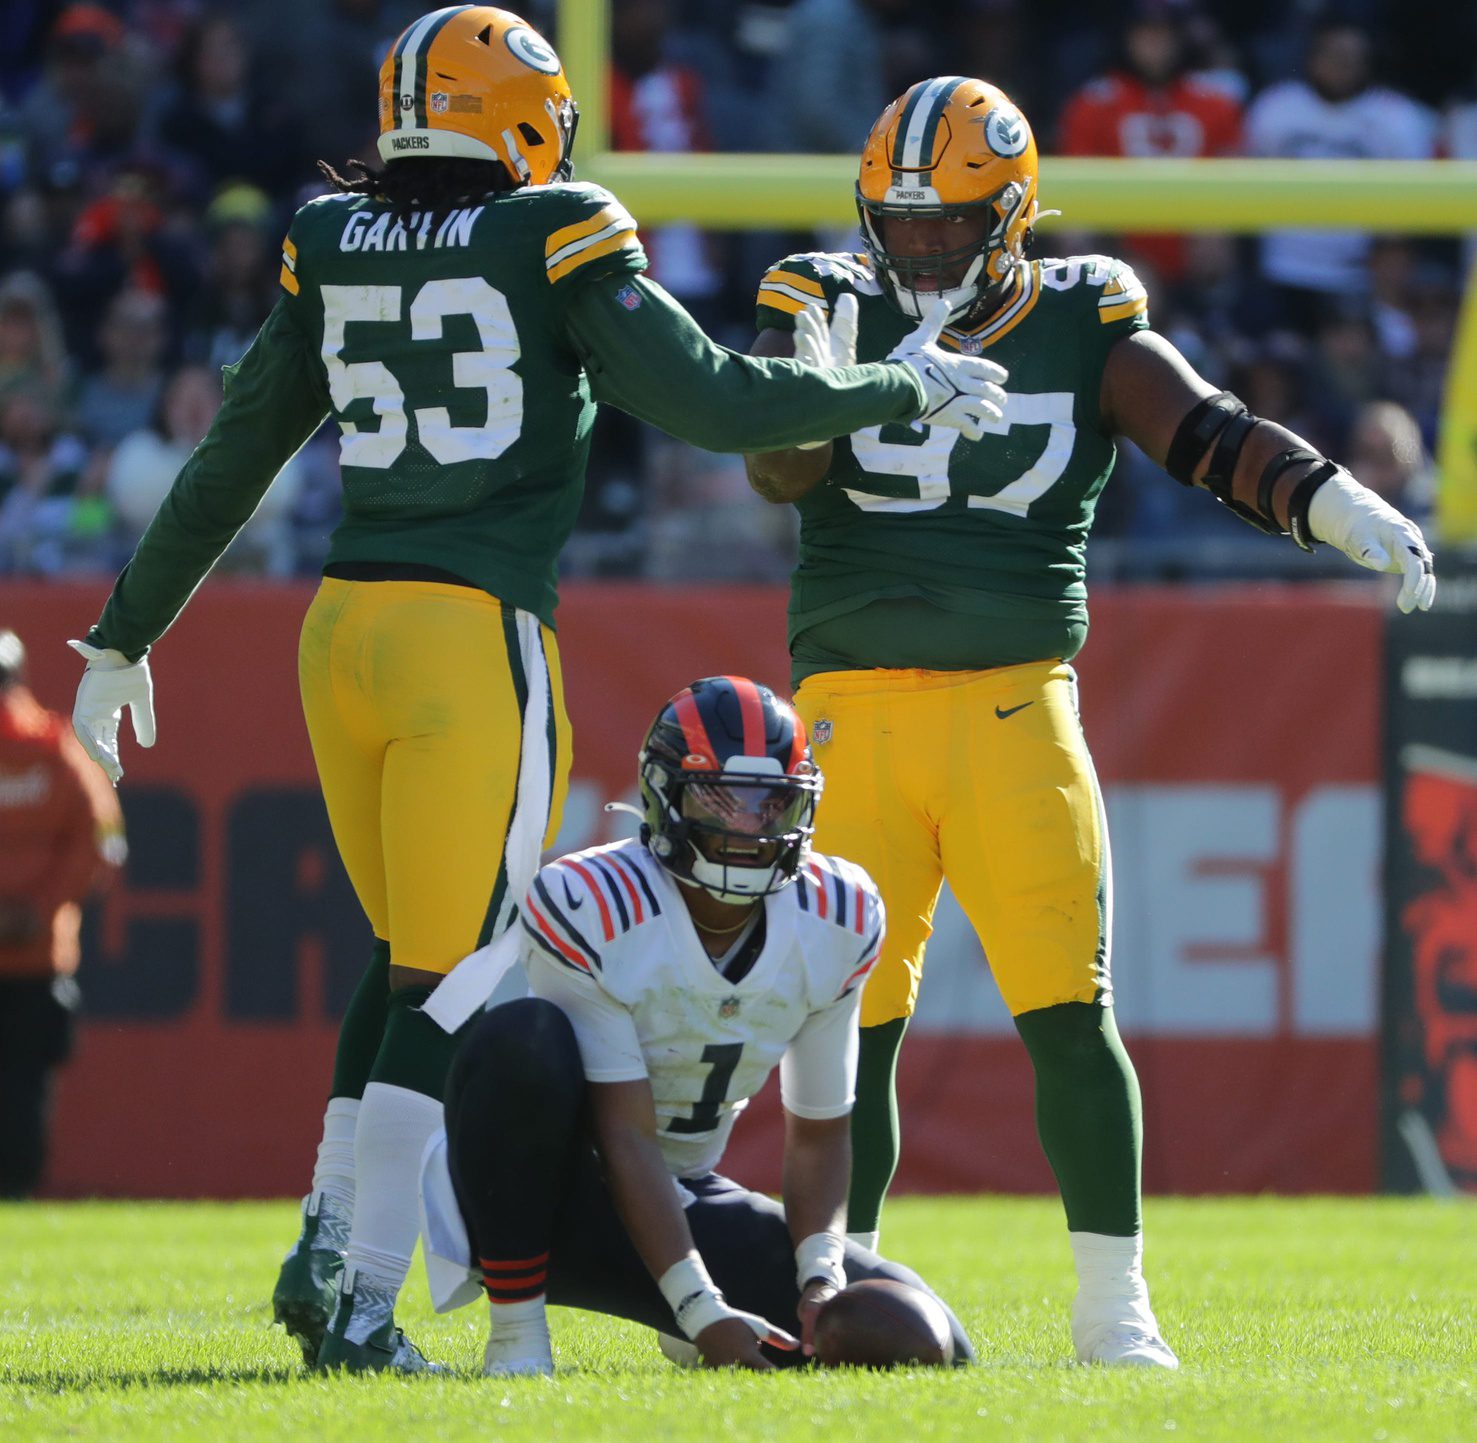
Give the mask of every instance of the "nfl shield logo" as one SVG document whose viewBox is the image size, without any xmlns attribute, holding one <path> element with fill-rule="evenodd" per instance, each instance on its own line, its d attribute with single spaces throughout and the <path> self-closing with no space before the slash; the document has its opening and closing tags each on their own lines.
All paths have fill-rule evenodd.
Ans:
<svg viewBox="0 0 1477 1443">
<path fill-rule="evenodd" d="M 719 1019 L 728 1020 L 738 1015 L 741 1005 L 741 999 L 736 995 L 725 998 L 721 1001 L 718 1008 Z"/>
<path fill-rule="evenodd" d="M 961 342 L 961 353 L 969 355 L 976 355 L 980 353 L 983 347 L 982 339 L 976 337 L 966 337 Z"/>
<path fill-rule="evenodd" d="M 447 113 L 449 106 L 449 95 L 444 92 L 433 92 L 429 98 L 431 111 L 438 114 Z"/>
<path fill-rule="evenodd" d="M 638 291 L 632 285 L 628 284 L 621 287 L 616 293 L 616 298 L 621 305 L 630 312 L 642 307 L 642 299 Z"/>
<path fill-rule="evenodd" d="M 823 718 L 816 721 L 811 732 L 812 741 L 817 745 L 825 744 L 831 739 L 833 732 L 833 723 L 828 719 Z"/>
</svg>

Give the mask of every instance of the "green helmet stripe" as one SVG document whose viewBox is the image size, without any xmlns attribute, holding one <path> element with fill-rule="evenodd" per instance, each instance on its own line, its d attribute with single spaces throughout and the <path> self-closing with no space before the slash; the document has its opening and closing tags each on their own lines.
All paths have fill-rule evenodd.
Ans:
<svg viewBox="0 0 1477 1443">
<path fill-rule="evenodd" d="M 964 77 L 945 76 L 935 78 L 923 84 L 906 107 L 897 129 L 892 159 L 894 169 L 912 171 L 929 169 L 938 128 L 943 112 L 954 92 L 964 81 Z"/>
<path fill-rule="evenodd" d="M 425 128 L 428 124 L 427 99 L 427 87 L 428 67 L 426 59 L 433 42 L 448 22 L 457 15 L 474 7 L 470 5 L 461 5 L 446 8 L 432 16 L 432 23 L 421 39 L 413 60 L 414 68 L 414 106 L 415 126 Z"/>
</svg>

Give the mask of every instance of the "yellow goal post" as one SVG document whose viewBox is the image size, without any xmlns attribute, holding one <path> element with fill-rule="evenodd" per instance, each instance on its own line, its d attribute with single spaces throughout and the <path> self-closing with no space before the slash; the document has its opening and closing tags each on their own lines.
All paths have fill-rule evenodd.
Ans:
<svg viewBox="0 0 1477 1443">
<path fill-rule="evenodd" d="M 1419 235 L 1477 233 L 1477 161 L 1303 161 L 1248 159 L 1094 159 L 1047 156 L 1041 161 L 1041 204 L 1064 214 L 1044 221 L 1043 231 L 1059 225 L 1081 230 L 1253 233 L 1287 226 Z M 559 48 L 581 109 L 578 173 L 612 189 L 644 225 L 681 221 L 716 229 L 800 229 L 853 222 L 856 157 L 847 155 L 618 153 L 610 150 L 607 111 L 609 0 L 559 0 Z M 1477 275 L 1467 285 L 1449 365 L 1438 447 L 1438 533 L 1444 544 L 1477 542 Z"/>
</svg>

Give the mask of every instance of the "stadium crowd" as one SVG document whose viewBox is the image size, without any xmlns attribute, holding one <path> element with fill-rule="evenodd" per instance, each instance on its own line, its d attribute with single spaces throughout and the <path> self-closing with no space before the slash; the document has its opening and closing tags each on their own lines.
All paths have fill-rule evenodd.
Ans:
<svg viewBox="0 0 1477 1443">
<path fill-rule="evenodd" d="M 275 301 L 279 240 L 295 207 L 326 189 L 314 161 L 372 156 L 375 117 L 362 100 L 391 37 L 424 7 L 420 0 L 260 0 L 229 6 L 198 0 L 8 0 L 0 14 L 0 576 L 111 576 L 122 563 L 220 402 L 219 368 L 239 356 Z M 1477 8 L 1433 0 L 1157 0 L 767 0 L 612 0 L 611 132 L 617 149 L 855 151 L 889 98 L 929 73 L 974 73 L 1000 84 L 1021 104 L 1049 154 L 1477 157 Z M 1430 509 L 1430 459 L 1467 254 L 1459 241 L 1403 238 L 1394 214 L 1389 235 L 1100 236 L 1059 228 L 1038 242 L 1038 255 L 1106 250 L 1129 258 L 1149 287 L 1152 319 L 1208 377 L 1305 435 L 1418 520 Z M 607 410 L 600 421 L 585 508 L 564 572 L 676 579 L 779 579 L 791 565 L 791 514 L 754 503 L 738 459 L 697 452 Z M 1096 575 L 1317 574 L 1307 558 L 1226 520 L 1130 449 L 1102 500 L 1092 555 Z M 855 235 L 713 234 L 671 225 L 644 234 L 654 273 L 725 344 L 748 350 L 758 276 L 787 250 L 855 247 Z M 328 428 L 282 474 L 221 565 L 239 572 L 283 577 L 316 573 L 338 510 L 335 437 Z M 558 43 L 553 0 L 514 5 Z"/>
</svg>

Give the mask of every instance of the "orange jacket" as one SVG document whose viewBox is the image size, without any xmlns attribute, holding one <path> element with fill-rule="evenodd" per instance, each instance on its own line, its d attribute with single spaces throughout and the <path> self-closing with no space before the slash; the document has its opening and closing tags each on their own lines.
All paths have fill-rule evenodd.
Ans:
<svg viewBox="0 0 1477 1443">
<path fill-rule="evenodd" d="M 81 902 L 115 873 L 124 856 L 122 817 L 115 794 L 101 769 L 86 756 L 66 719 L 43 708 L 25 687 L 17 685 L 0 694 L 0 979 L 74 973 L 78 964 Z"/>
</svg>

